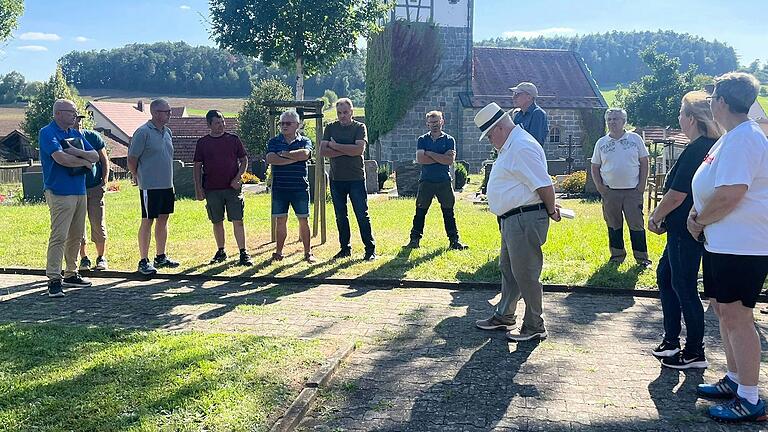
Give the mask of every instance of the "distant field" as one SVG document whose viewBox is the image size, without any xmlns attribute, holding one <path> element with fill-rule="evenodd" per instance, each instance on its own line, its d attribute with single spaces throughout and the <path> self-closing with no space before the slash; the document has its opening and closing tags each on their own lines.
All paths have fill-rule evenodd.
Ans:
<svg viewBox="0 0 768 432">
<path fill-rule="evenodd" d="M 9 133 L 14 129 L 20 128 L 19 124 L 23 121 L 24 117 L 25 108 L 14 105 L 0 105 L 0 139 Z"/>
<path fill-rule="evenodd" d="M 608 90 L 601 90 L 602 95 L 605 99 L 608 106 L 612 106 L 615 101 L 616 89 L 612 89 Z M 768 96 L 759 96 L 758 101 L 765 111 L 768 112 Z M 768 85 L 765 85 L 762 87 L 768 89 Z"/>
<path fill-rule="evenodd" d="M 227 97 L 223 98 L 207 97 L 195 97 L 173 96 L 158 94 L 151 94 L 139 92 L 129 92 L 121 90 L 97 89 L 83 89 L 79 92 L 85 99 L 90 100 L 96 99 L 114 102 L 124 102 L 135 103 L 139 100 L 149 101 L 161 97 L 166 98 L 172 106 L 186 106 L 191 115 L 200 116 L 204 116 L 207 111 L 211 109 L 217 109 L 228 115 L 234 115 L 240 111 L 245 101 L 245 98 Z"/>
</svg>

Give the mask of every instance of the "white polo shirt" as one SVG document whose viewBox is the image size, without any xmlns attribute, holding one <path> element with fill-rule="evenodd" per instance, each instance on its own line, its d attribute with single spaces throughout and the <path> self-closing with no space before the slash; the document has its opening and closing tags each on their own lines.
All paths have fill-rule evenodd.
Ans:
<svg viewBox="0 0 768 432">
<path fill-rule="evenodd" d="M 768 140 L 756 122 L 748 120 L 735 127 L 720 138 L 711 149 L 693 177 L 692 186 L 694 205 L 697 212 L 701 212 L 714 195 L 716 187 L 730 185 L 747 185 L 747 191 L 734 209 L 724 217 L 716 222 L 705 226 L 706 250 L 713 253 L 737 255 L 768 255 Z"/>
<path fill-rule="evenodd" d="M 640 164 L 639 159 L 650 156 L 643 140 L 639 135 L 633 132 L 625 132 L 622 137 L 615 139 L 606 134 L 596 142 L 591 160 L 593 164 L 600 165 L 600 174 L 605 185 L 612 189 L 628 189 L 637 188 L 639 181 Z"/>
<path fill-rule="evenodd" d="M 546 160 L 546 156 L 541 145 L 526 131 L 521 126 L 516 126 L 509 135 L 506 141 L 499 151 L 499 155 L 492 168 L 487 186 L 487 195 L 490 211 L 498 216 L 520 206 L 532 205 L 543 202 L 535 190 L 552 184 L 552 180 L 548 173 Z"/>
</svg>

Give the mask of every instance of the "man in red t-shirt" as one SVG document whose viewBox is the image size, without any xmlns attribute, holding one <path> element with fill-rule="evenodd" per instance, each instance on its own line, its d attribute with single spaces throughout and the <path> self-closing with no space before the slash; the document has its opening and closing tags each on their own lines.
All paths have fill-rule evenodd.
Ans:
<svg viewBox="0 0 768 432">
<path fill-rule="evenodd" d="M 221 263 L 227 259 L 225 248 L 224 215 L 226 210 L 227 219 L 233 223 L 234 235 L 240 252 L 239 265 L 252 266 L 253 262 L 246 250 L 243 219 L 244 211 L 241 178 L 248 165 L 248 158 L 243 144 L 236 135 L 225 132 L 225 121 L 222 113 L 216 110 L 211 110 L 205 115 L 210 133 L 197 141 L 194 159 L 194 180 L 197 200 L 206 200 L 206 208 L 209 218 L 213 225 L 213 230 L 218 249 L 209 264 Z"/>
</svg>

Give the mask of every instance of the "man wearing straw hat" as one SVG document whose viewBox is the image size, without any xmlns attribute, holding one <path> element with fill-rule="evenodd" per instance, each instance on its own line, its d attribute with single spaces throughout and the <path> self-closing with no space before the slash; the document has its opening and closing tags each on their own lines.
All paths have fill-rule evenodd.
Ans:
<svg viewBox="0 0 768 432">
<path fill-rule="evenodd" d="M 547 171 L 546 156 L 541 146 L 532 135 L 513 122 L 508 112 L 503 111 L 496 103 L 491 103 L 478 112 L 474 120 L 482 133 L 480 139 L 486 137 L 498 152 L 498 157 L 493 166 L 488 183 L 487 194 L 490 211 L 500 218 L 501 246 L 499 264 L 502 275 L 501 299 L 492 317 L 475 322 L 477 327 L 484 330 L 506 330 L 507 338 L 518 342 L 546 338 L 547 334 L 542 316 L 543 287 L 539 280 L 543 264 L 542 246 L 546 240 L 550 219 L 560 221 L 559 206 L 555 204 L 555 195 L 551 179 Z M 516 318 L 515 313 L 517 304 L 521 296 L 525 304 L 525 312 L 521 329 L 515 330 Z"/>
</svg>

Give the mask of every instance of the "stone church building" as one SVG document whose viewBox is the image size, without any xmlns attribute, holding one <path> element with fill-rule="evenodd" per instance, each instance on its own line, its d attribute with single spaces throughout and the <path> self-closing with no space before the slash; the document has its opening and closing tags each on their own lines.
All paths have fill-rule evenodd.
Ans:
<svg viewBox="0 0 768 432">
<path fill-rule="evenodd" d="M 468 161 L 471 172 L 477 172 L 491 155 L 491 146 L 487 141 L 479 142 L 480 132 L 473 122 L 475 114 L 488 103 L 495 102 L 505 109 L 513 109 L 510 88 L 522 81 L 534 82 L 540 92 L 536 102 L 549 114 L 550 134 L 544 148 L 549 160 L 550 174 L 565 173 L 570 141 L 573 169 L 583 169 L 586 165 L 582 147 L 591 148 L 594 143 L 585 143 L 585 136 L 601 136 L 603 129 L 587 134 L 586 127 L 595 127 L 595 122 L 583 121 L 586 117 L 595 116 L 595 111 L 603 112 L 607 105 L 588 69 L 579 55 L 573 51 L 478 47 L 472 45 L 473 0 L 399 0 L 390 19 L 433 22 L 438 28 L 442 55 L 438 69 L 438 80 L 429 89 L 408 111 L 393 130 L 381 136 L 374 147 L 378 160 L 392 161 L 395 166 L 411 163 L 415 158 L 417 136 L 426 132 L 425 115 L 430 109 L 444 112 L 445 132 L 455 137 L 457 142 L 457 160 Z"/>
</svg>

